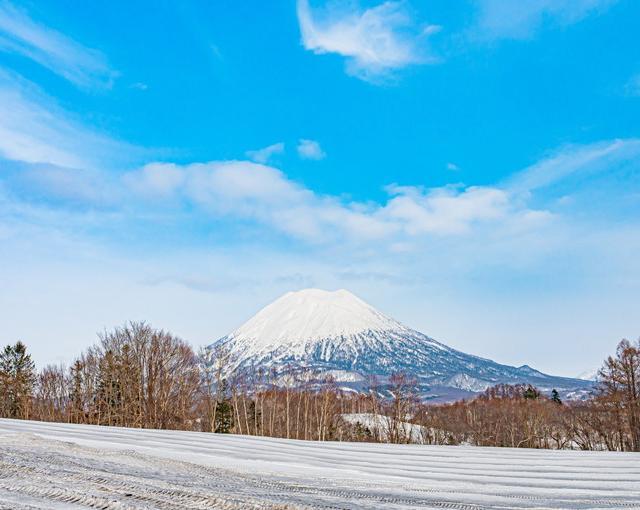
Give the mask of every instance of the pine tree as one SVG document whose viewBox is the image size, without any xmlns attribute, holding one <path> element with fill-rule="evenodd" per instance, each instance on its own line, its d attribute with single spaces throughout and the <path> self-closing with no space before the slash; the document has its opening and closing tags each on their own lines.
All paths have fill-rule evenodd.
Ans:
<svg viewBox="0 0 640 510">
<path fill-rule="evenodd" d="M 537 400 L 540 396 L 540 392 L 534 387 L 530 385 L 526 388 L 526 389 L 523 394 L 524 399 L 531 400 Z"/>
<path fill-rule="evenodd" d="M 358 441 L 369 442 L 373 442 L 373 435 L 370 429 L 364 425 L 357 421 L 354 428 L 354 440 Z"/>
<path fill-rule="evenodd" d="M 215 433 L 230 433 L 234 425 L 233 413 L 233 409 L 231 403 L 226 399 L 222 401 L 217 403 L 217 407 L 215 427 Z"/>
<path fill-rule="evenodd" d="M 70 369 L 71 379 L 71 390 L 70 394 L 71 410 L 71 421 L 74 423 L 83 423 L 85 415 L 85 405 L 83 391 L 83 375 L 84 365 L 80 359 L 77 359 Z"/>
<path fill-rule="evenodd" d="M 562 404 L 562 400 L 560 398 L 558 391 L 555 389 L 553 389 L 551 393 L 551 400 L 555 403 L 560 405 Z"/>
<path fill-rule="evenodd" d="M 216 405 L 214 432 L 219 433 L 230 433 L 234 425 L 234 419 L 233 408 L 228 397 L 228 386 L 227 382 L 224 378 L 221 382 L 219 390 L 219 396 Z"/>
<path fill-rule="evenodd" d="M 0 412 L 4 417 L 28 419 L 36 379 L 35 366 L 30 354 L 26 354 L 26 345 L 19 341 L 14 346 L 7 345 L 0 355 Z"/>
</svg>

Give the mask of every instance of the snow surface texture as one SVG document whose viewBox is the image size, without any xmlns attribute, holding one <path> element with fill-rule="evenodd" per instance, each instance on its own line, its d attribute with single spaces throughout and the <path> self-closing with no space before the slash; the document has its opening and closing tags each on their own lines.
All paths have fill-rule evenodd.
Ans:
<svg viewBox="0 0 640 510">
<path fill-rule="evenodd" d="M 245 508 L 428 509 L 479 510 L 496 509 L 611 509 L 640 508 L 640 453 L 562 451 L 353 443 L 322 443 L 241 436 L 0 420 L 0 508 L 16 510 L 62 508 L 143 509 L 236 509 Z"/>
<path fill-rule="evenodd" d="M 211 347 L 222 347 L 230 353 L 229 375 L 232 371 L 251 373 L 260 368 L 266 373 L 282 374 L 293 370 L 309 369 L 320 374 L 338 374 L 337 380 L 344 389 L 360 390 L 366 387 L 366 379 L 373 375 L 378 376 L 383 384 L 387 377 L 395 372 L 402 372 L 418 377 L 420 394 L 426 399 L 445 401 L 468 397 L 498 383 L 530 383 L 549 393 L 554 387 L 564 396 L 569 394 L 580 397 L 592 387 L 592 382 L 575 379 L 549 376 L 527 366 L 515 367 L 504 365 L 455 350 L 383 314 L 346 290 L 332 292 L 316 289 L 309 289 L 286 294 L 264 308 L 238 329 L 214 343 Z"/>
</svg>

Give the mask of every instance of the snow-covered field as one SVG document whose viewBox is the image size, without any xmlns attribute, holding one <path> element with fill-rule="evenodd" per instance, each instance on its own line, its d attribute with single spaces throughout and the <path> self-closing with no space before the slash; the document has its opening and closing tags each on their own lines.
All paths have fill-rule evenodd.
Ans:
<svg viewBox="0 0 640 510">
<path fill-rule="evenodd" d="M 111 428 L 91 426 L 0 420 L 0 510 L 98 508 L 104 509 L 309 508 L 382 509 L 419 508 L 475 510 L 501 508 L 555 509 L 559 508 L 588 509 L 640 508 L 640 454 L 599 452 L 554 451 L 350 443 L 321 443 L 200 433 Z"/>
</svg>

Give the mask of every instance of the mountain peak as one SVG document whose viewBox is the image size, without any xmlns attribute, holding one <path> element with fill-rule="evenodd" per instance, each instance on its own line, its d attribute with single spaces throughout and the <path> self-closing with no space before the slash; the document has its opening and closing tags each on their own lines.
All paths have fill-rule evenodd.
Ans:
<svg viewBox="0 0 640 510">
<path fill-rule="evenodd" d="M 344 289 L 332 291 L 310 288 L 285 294 L 261 310 L 253 317 L 229 336 L 237 338 L 241 337 L 250 341 L 256 346 L 290 345 L 303 342 L 347 336 L 366 331 L 384 331 L 405 329 L 401 324 L 380 312 L 350 292 Z"/>
<path fill-rule="evenodd" d="M 531 383 L 546 392 L 553 388 L 571 390 L 590 387 L 588 382 L 554 377 L 541 373 L 525 365 L 519 368 L 500 364 L 455 350 L 419 332 L 406 327 L 368 304 L 347 290 L 328 291 L 319 289 L 305 289 L 294 292 L 289 292 L 265 307 L 234 332 L 216 341 L 212 346 L 224 348 L 231 356 L 225 371 L 252 374 L 258 373 L 280 375 L 298 370 L 332 377 L 350 391 L 368 391 L 366 379 L 370 376 L 380 377 L 383 385 L 393 373 L 405 373 L 415 376 L 423 398 L 446 400 L 468 396 L 498 383 L 510 384 Z"/>
</svg>

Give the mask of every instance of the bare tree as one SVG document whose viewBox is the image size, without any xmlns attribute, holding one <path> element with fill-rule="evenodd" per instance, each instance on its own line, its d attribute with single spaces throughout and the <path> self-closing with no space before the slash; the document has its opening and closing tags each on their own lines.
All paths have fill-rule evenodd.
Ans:
<svg viewBox="0 0 640 510">
<path fill-rule="evenodd" d="M 624 449 L 632 451 L 640 451 L 640 341 L 637 346 L 625 339 L 620 342 L 617 348 L 615 356 L 608 357 L 599 373 L 600 393 L 608 401 L 609 407 L 618 408 L 623 411 L 626 423 L 627 431 Z"/>
</svg>

